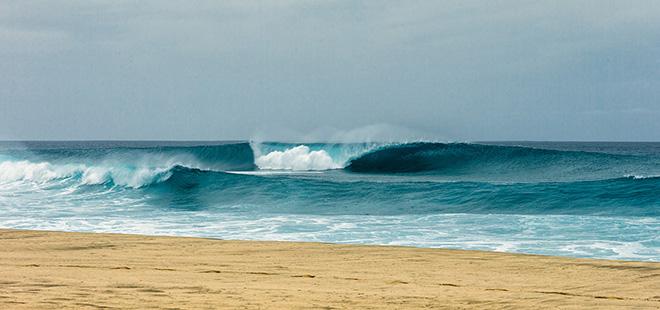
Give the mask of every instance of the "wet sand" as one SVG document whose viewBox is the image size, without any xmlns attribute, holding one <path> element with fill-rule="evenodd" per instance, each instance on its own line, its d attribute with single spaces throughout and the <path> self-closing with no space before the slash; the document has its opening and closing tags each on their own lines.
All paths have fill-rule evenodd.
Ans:
<svg viewBox="0 0 660 310">
<path fill-rule="evenodd" d="M 541 308 L 594 309 L 613 308 L 660 309 L 660 263 L 612 261 L 471 251 L 398 247 L 320 244 L 316 243 L 229 241 L 194 238 L 140 236 L 136 235 L 0 230 L 0 309 L 105 308 L 145 309 L 232 308 L 261 309 L 265 308 L 304 309 L 399 308 Z"/>
</svg>

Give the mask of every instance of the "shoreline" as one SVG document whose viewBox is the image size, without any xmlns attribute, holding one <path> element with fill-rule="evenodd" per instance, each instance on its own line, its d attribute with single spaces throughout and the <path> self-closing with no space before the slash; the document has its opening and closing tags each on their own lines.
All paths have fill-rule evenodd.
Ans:
<svg viewBox="0 0 660 310">
<path fill-rule="evenodd" d="M 394 246 L 358 245 L 278 241 L 245 241 L 182 237 L 151 236 L 104 233 L 85 233 L 0 229 L 0 308 L 161 308 L 391 308 L 463 308 L 467 307 L 508 308 L 583 308 L 660 307 L 660 263 L 576 258 L 510 253 Z"/>
</svg>

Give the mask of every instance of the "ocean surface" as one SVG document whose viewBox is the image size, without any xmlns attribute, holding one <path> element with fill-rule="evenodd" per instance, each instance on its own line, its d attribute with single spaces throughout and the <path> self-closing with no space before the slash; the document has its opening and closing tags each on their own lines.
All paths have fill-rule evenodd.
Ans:
<svg viewBox="0 0 660 310">
<path fill-rule="evenodd" d="M 96 142 L 0 142 L 0 227 L 9 228 L 196 236 L 231 239 L 310 241 L 454 248 L 629 260 L 660 261 L 660 143 L 495 142 L 479 143 L 353 143 L 349 144 L 252 142 Z"/>
</svg>

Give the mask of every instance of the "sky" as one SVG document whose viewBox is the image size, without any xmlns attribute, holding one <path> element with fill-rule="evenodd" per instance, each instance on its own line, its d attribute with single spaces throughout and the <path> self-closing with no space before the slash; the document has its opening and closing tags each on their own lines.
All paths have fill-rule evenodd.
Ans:
<svg viewBox="0 0 660 310">
<path fill-rule="evenodd" d="M 0 139 L 19 140 L 241 140 L 246 139 L 300 141 L 355 140 L 408 140 L 465 141 L 498 140 L 561 140 L 660 141 L 660 1 L 277 1 L 58 1 L 0 0 Z"/>
</svg>

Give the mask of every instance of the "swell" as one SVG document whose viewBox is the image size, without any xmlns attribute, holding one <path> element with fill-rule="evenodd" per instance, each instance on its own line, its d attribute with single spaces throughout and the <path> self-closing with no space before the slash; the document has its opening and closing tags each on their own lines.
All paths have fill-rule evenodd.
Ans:
<svg viewBox="0 0 660 310">
<path fill-rule="evenodd" d="M 451 213 L 567 214 L 650 216 L 660 216 L 660 177 L 624 177 L 592 181 L 523 183 L 451 182 L 418 182 L 402 181 L 376 182 L 368 180 L 347 181 L 343 179 L 330 180 L 325 178 L 274 175 L 268 176 L 244 175 L 176 167 L 169 178 L 164 182 L 151 185 L 143 189 L 153 194 L 157 204 L 178 208 L 211 208 L 216 209 L 241 207 L 242 212 L 330 214 L 358 214 L 381 215 Z"/>
</svg>

